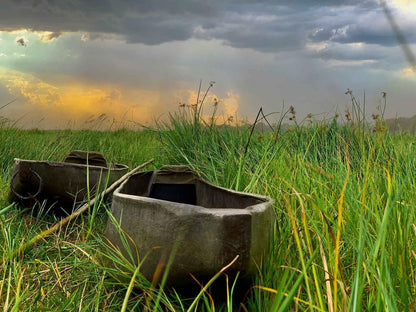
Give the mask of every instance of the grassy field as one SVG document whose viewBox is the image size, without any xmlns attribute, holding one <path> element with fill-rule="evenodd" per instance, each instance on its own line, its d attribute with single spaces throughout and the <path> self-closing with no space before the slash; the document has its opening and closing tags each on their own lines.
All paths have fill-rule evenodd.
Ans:
<svg viewBox="0 0 416 312">
<path fill-rule="evenodd" d="M 364 129 L 360 124 L 339 124 L 336 119 L 326 122 L 317 121 L 272 132 L 251 132 L 248 127 L 215 126 L 178 113 L 156 130 L 149 129 L 138 132 L 124 130 L 103 132 L 83 130 L 41 131 L 0 127 L 0 234 L 2 261 L 0 273 L 0 305 L 7 311 L 172 311 L 297 311 L 411 311 L 415 304 L 416 278 L 416 228 L 415 224 L 416 188 L 416 138 L 405 134 L 390 134 L 381 127 Z M 275 199 L 276 223 L 270 256 L 266 259 L 244 303 L 212 299 L 207 293 L 198 298 L 187 298 L 172 290 L 154 289 L 139 277 L 132 282 L 116 282 L 110 277 L 114 272 L 103 264 L 103 257 L 116 257 L 108 249 L 103 234 L 108 216 L 109 203 L 101 203 L 58 232 L 44 239 L 17 257 L 12 257 L 13 251 L 56 221 L 56 216 L 46 215 L 35 218 L 28 210 L 19 210 L 7 200 L 13 158 L 60 160 L 72 149 L 100 150 L 109 160 L 134 167 L 153 157 L 156 161 L 146 169 L 151 170 L 166 164 L 188 164 L 204 178 L 216 184 L 238 190 L 268 195 Z M 131 277 L 136 267 L 130 266 Z"/>
</svg>

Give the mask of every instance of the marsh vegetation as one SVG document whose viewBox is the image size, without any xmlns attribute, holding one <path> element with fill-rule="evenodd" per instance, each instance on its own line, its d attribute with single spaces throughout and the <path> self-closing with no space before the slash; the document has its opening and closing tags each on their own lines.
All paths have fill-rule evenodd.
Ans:
<svg viewBox="0 0 416 312">
<path fill-rule="evenodd" d="M 370 126 L 362 120 L 340 122 L 337 117 L 327 121 L 292 122 L 290 127 L 275 127 L 273 131 L 252 130 L 248 125 L 232 125 L 232 119 L 221 126 L 202 120 L 195 109 L 174 113 L 168 121 L 154 129 L 105 131 L 79 130 L 42 131 L 38 130 L 21 130 L 4 124 L 0 129 L 0 239 L 1 243 L 0 304 L 6 311 L 128 311 L 132 310 L 145 311 L 255 311 L 410 311 L 415 304 L 416 226 L 416 138 L 408 134 L 389 134 L 380 121 Z M 237 190 L 267 195 L 275 199 L 275 224 L 270 255 L 260 267 L 258 274 L 242 303 L 232 301 L 233 285 L 240 282 L 229 279 L 224 300 L 215 300 L 208 292 L 189 298 L 171 289 L 162 289 L 143 279 L 135 266 L 124 261 L 126 280 L 118 281 L 113 278 L 114 270 L 105 266 L 104 258 L 120 262 L 119 254 L 109 247 L 103 235 L 109 215 L 110 202 L 102 201 L 76 220 L 17 256 L 12 256 L 14 250 L 57 221 L 57 217 L 47 212 L 47 206 L 36 218 L 29 209 L 19 209 L 7 200 L 13 158 L 60 160 L 73 149 L 101 151 L 110 161 L 126 164 L 132 168 L 153 157 L 156 161 L 146 169 L 152 170 L 168 163 L 188 165 L 202 177 L 218 185 Z"/>
</svg>

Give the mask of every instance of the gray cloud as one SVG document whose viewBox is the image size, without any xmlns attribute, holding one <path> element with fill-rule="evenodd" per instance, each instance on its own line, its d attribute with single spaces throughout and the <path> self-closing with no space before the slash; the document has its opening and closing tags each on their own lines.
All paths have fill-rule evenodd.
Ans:
<svg viewBox="0 0 416 312">
<path fill-rule="evenodd" d="M 58 1 L 50 0 L 10 0 L 5 2 L 0 13 L 0 29 L 7 30 L 22 28 L 48 32 L 41 35 L 41 40 L 46 42 L 59 37 L 66 32 L 82 32 L 85 40 L 117 38 L 133 44 L 157 45 L 168 42 L 183 41 L 191 39 L 220 40 L 224 45 L 240 49 L 244 48 L 272 54 L 303 51 L 307 57 L 319 58 L 325 61 L 334 60 L 354 61 L 367 60 L 377 61 L 371 65 L 382 64 L 390 68 L 404 65 L 402 53 L 387 48 L 398 46 L 397 40 L 377 0 L 299 0 L 295 1 L 283 0 L 278 1 L 230 0 L 226 1 L 184 0 L 171 1 L 159 0 L 89 0 Z M 409 43 L 416 43 L 416 20 L 392 8 L 392 12 Z M 310 44 L 325 46 L 312 51 L 307 48 Z M 354 46 L 350 43 L 362 43 L 362 46 Z"/>
<path fill-rule="evenodd" d="M 385 46 L 392 46 L 397 45 L 397 40 L 385 15 L 381 7 L 379 6 L 369 10 L 359 7 L 349 7 L 343 8 L 343 14 L 336 14 L 334 17 L 331 11 L 325 12 L 319 22 L 315 31 L 309 34 L 309 39 L 316 42 L 323 41 L 329 41 L 343 43 L 355 43 L 360 42 Z M 409 43 L 416 43 L 416 35 L 413 33 L 416 26 L 416 19 L 403 16 L 398 11 L 391 7 L 391 12 Z"/>
<path fill-rule="evenodd" d="M 305 28 L 310 27 L 311 22 L 311 18 L 307 16 L 308 12 L 297 11 L 292 8 L 270 4 L 246 4 L 239 3 L 228 6 L 227 10 L 216 24 L 210 25 L 206 27 L 203 25 L 195 31 L 195 36 L 200 38 L 211 39 L 219 39 L 223 40 L 225 44 L 238 48 L 249 48 L 264 52 L 275 52 L 298 49 L 304 45 L 306 36 Z"/>
<path fill-rule="evenodd" d="M 194 26 L 192 22 L 185 19 L 179 19 L 164 20 L 163 16 L 147 16 L 139 19 L 132 17 L 126 18 L 121 23 L 122 28 L 125 29 L 132 30 L 125 36 L 128 43 L 144 43 L 150 45 L 154 45 L 172 41 L 183 41 L 192 37 Z"/>
<path fill-rule="evenodd" d="M 193 29 L 203 20 L 219 15 L 215 6 L 210 5 L 207 1 L 192 0 L 172 1 L 153 0 L 139 1 L 98 0 L 86 1 L 77 0 L 71 1 L 36 0 L 34 1 L 21 0 L 17 1 L 8 1 L 2 4 L 2 9 L 0 13 L 0 30 L 10 30 L 22 28 L 27 28 L 37 31 L 51 31 L 55 33 L 80 31 L 85 32 L 108 33 L 121 35 L 125 37 L 128 42 L 150 44 L 158 44 L 164 42 L 189 39 L 192 35 Z"/>
<path fill-rule="evenodd" d="M 312 0 L 292 1 L 286 0 L 268 1 L 232 0 L 227 1 L 183 0 L 174 1 L 154 0 L 124 0 L 57 1 L 51 0 L 9 0 L 2 4 L 0 15 L 0 29 L 7 30 L 22 28 L 53 32 L 56 38 L 62 32 L 70 32 L 79 31 L 100 34 L 114 34 L 123 36 L 127 42 L 153 45 L 171 41 L 183 41 L 193 37 L 208 39 L 222 39 L 225 44 L 239 48 L 249 48 L 265 52 L 277 52 L 287 50 L 301 49 L 307 41 L 332 41 L 341 43 L 362 42 L 391 46 L 396 44 L 396 40 L 376 0 Z M 405 27 L 404 32 L 410 42 L 416 42 L 416 37 L 413 30 L 416 26 L 416 21 L 409 21 Z"/>
</svg>

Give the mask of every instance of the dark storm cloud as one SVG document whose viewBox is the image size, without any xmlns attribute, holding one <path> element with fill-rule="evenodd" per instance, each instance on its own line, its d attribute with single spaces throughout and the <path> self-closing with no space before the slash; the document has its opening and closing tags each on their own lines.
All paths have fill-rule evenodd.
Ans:
<svg viewBox="0 0 416 312">
<path fill-rule="evenodd" d="M 286 6 L 277 5 L 269 3 L 234 3 L 229 3 L 221 18 L 217 23 L 212 24 L 208 27 L 201 25 L 195 32 L 196 37 L 208 39 L 219 39 L 223 40 L 225 44 L 238 48 L 249 48 L 265 52 L 276 52 L 301 48 L 305 41 L 305 28 L 310 27 L 312 21 L 310 16 L 307 16 L 310 11 L 298 11 Z"/>
<path fill-rule="evenodd" d="M 196 34 L 202 37 L 222 39 L 228 45 L 239 48 L 250 48 L 265 52 L 276 52 L 303 49 L 306 43 L 310 41 L 317 42 L 329 41 L 343 43 L 365 42 L 386 45 L 395 44 L 395 39 L 380 7 L 376 1 L 361 1 L 352 0 L 348 1 L 281 1 L 275 2 L 269 1 L 255 2 L 229 2 L 220 22 L 211 28 L 200 28 Z M 411 32 L 414 28 L 409 26 L 407 31 Z"/>
<path fill-rule="evenodd" d="M 0 14 L 0 30 L 9 30 L 26 28 L 38 31 L 51 31 L 55 33 L 76 31 L 117 34 L 124 36 L 128 42 L 150 44 L 158 44 L 164 42 L 189 39 L 192 35 L 194 28 L 202 21 L 218 15 L 217 9 L 206 1 L 192 1 L 188 0 L 176 1 L 162 1 L 158 0 L 136 1 L 101 0 L 83 1 L 79 0 L 71 1 L 63 1 L 43 0 L 31 1 L 20 0 L 3 2 Z"/>
<path fill-rule="evenodd" d="M 278 1 L 230 0 L 226 1 L 186 0 L 169 1 L 163 0 L 88 0 L 57 1 L 51 0 L 9 0 L 2 4 L 0 15 L 0 29 L 9 30 L 24 28 L 40 31 L 48 31 L 53 33 L 53 37 L 58 37 L 62 32 L 75 31 L 94 33 L 90 38 L 98 37 L 102 34 L 114 34 L 123 36 L 127 42 L 153 45 L 173 41 L 183 41 L 191 38 L 214 39 L 222 40 L 226 45 L 238 48 L 245 48 L 274 53 L 282 51 L 303 49 L 307 42 L 325 42 L 348 43 L 361 42 L 386 46 L 397 45 L 397 40 L 393 34 L 381 8 L 376 0 L 308 0 L 296 1 L 282 0 Z M 410 21 L 404 27 L 404 33 L 410 43 L 416 42 L 416 36 L 413 31 L 416 26 L 416 21 Z"/>
<path fill-rule="evenodd" d="M 210 1 L 194 0 L 168 1 L 164 0 L 81 0 L 64 1 L 45 0 L 9 0 L 7 5 L 15 7 L 32 9 L 34 13 L 42 11 L 60 13 L 66 12 L 70 14 L 82 12 L 90 15 L 105 14 L 123 15 L 129 12 L 131 13 L 136 12 L 143 14 L 157 12 L 163 12 L 180 15 L 187 14 L 211 14 L 214 7 L 208 3 Z"/>
<path fill-rule="evenodd" d="M 182 41 L 191 38 L 193 34 L 193 23 L 184 19 L 178 19 L 166 20 L 161 16 L 156 17 L 152 16 L 148 16 L 137 19 L 129 17 L 123 20 L 121 24 L 124 29 L 135 29 L 138 31 L 132 31 L 126 36 L 127 42 L 134 43 L 144 43 L 149 45 L 153 45 L 176 40 Z"/>
<path fill-rule="evenodd" d="M 377 44 L 383 46 L 392 46 L 397 45 L 397 39 L 390 26 L 381 8 L 365 12 L 357 12 L 357 8 L 349 8 L 345 15 L 339 17 L 338 21 L 334 21 L 332 17 L 328 14 L 323 17 L 317 29 L 309 34 L 308 39 L 315 42 L 328 41 L 342 43 L 357 43 L 359 42 L 371 44 Z M 401 25 L 401 31 L 410 43 L 416 43 L 416 36 L 414 32 L 416 25 L 416 20 L 403 22 L 399 17 L 397 23 Z"/>
</svg>

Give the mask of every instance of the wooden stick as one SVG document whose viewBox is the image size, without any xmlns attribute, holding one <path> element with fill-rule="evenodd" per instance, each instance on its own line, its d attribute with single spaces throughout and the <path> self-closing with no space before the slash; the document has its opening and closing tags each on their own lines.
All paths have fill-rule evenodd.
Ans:
<svg viewBox="0 0 416 312">
<path fill-rule="evenodd" d="M 35 236 L 28 242 L 22 245 L 12 253 L 12 258 L 21 253 L 29 247 L 33 245 L 41 240 L 45 237 L 57 231 L 62 227 L 68 223 L 87 210 L 91 206 L 95 203 L 98 198 L 103 197 L 114 191 L 118 186 L 128 178 L 144 167 L 148 165 L 154 161 L 154 159 L 151 159 L 122 176 L 121 178 L 112 184 L 112 185 L 101 192 L 100 196 L 96 196 L 87 203 L 86 203 L 77 209 L 70 215 L 62 219 L 58 222 L 48 229 L 43 231 Z"/>
</svg>

